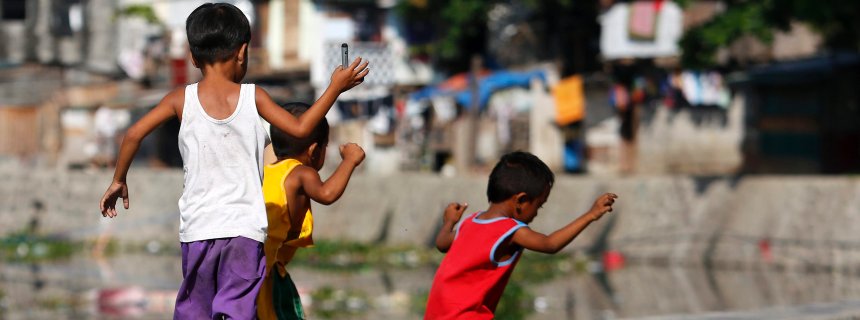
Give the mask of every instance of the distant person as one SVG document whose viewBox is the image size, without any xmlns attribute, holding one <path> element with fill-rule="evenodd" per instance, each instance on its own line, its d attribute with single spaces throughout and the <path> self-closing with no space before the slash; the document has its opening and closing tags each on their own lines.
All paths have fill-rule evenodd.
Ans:
<svg viewBox="0 0 860 320">
<path fill-rule="evenodd" d="M 194 65 L 202 71 L 202 81 L 172 91 L 150 111 L 128 129 L 121 146 L 113 180 L 99 204 L 103 217 L 117 217 L 116 202 L 120 197 L 128 210 L 129 200 L 126 179 L 131 162 L 143 139 L 162 123 L 177 116 L 181 122 L 178 143 L 185 173 L 184 190 L 179 202 L 183 281 L 177 295 L 174 319 L 253 319 L 256 315 L 256 301 L 264 270 L 263 245 L 266 235 L 267 221 L 261 186 L 263 171 L 263 150 L 269 139 L 260 117 L 286 133 L 299 137 L 309 136 L 340 94 L 359 84 L 368 73 L 366 62 L 360 65 L 360 57 L 345 69 L 339 66 L 334 70 L 329 87 L 309 110 L 298 118 L 279 107 L 264 90 L 251 84 L 240 84 L 247 71 L 248 52 L 251 30 L 246 16 L 234 5 L 206 3 L 197 8 L 187 17 L 186 30 Z"/>
<path fill-rule="evenodd" d="M 548 235 L 533 231 L 528 226 L 547 199 L 554 182 L 554 175 L 546 165 L 534 155 L 523 152 L 513 152 L 503 156 L 491 173 L 488 185 L 487 194 L 490 205 L 487 210 L 474 213 L 462 221 L 455 231 L 454 227 L 468 205 L 455 203 L 449 204 L 444 213 L 443 226 L 436 237 L 436 245 L 439 250 L 447 253 L 436 272 L 427 303 L 425 319 L 492 319 L 498 303 L 513 270 L 521 255 L 523 248 L 550 254 L 556 253 L 567 245 L 591 223 L 610 211 L 617 196 L 611 193 L 607 193 L 597 198 L 591 209 L 564 227 Z"/>
<path fill-rule="evenodd" d="M 298 248 L 312 245 L 313 219 L 311 209 L 311 200 L 326 205 L 333 203 L 341 197 L 354 170 L 364 160 L 365 154 L 361 147 L 353 143 L 340 145 L 340 153 L 343 160 L 331 176 L 323 183 L 318 172 L 324 164 L 329 137 L 329 126 L 324 118 L 307 138 L 295 138 L 275 127 L 271 128 L 272 145 L 278 161 L 264 167 L 263 192 L 268 218 L 268 234 L 264 247 L 266 258 L 266 272 L 258 300 L 258 319 L 306 319 L 297 289 L 286 269 L 286 265 L 291 261 Z M 286 110 L 298 117 L 308 111 L 309 105 L 301 103 L 292 103 L 285 106 Z"/>
</svg>

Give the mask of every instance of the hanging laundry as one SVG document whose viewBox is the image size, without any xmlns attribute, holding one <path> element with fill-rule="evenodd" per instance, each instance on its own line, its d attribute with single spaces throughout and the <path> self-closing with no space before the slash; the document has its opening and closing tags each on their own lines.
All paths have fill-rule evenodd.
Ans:
<svg viewBox="0 0 860 320">
<path fill-rule="evenodd" d="M 556 106 L 556 122 L 560 125 L 565 125 L 582 120 L 585 116 L 586 104 L 584 91 L 583 80 L 580 75 L 575 75 L 561 80 L 553 89 L 553 94 Z"/>
<path fill-rule="evenodd" d="M 640 104 L 644 103 L 647 97 L 647 82 L 645 78 L 641 76 L 637 76 L 633 82 L 633 87 L 631 91 L 630 97 L 632 104 Z"/>
<path fill-rule="evenodd" d="M 662 0 L 655 1 L 635 1 L 630 4 L 630 14 L 628 22 L 628 35 L 631 40 L 646 41 L 654 41 L 656 37 L 657 23 L 663 2 Z"/>
<path fill-rule="evenodd" d="M 436 96 L 431 98 L 433 110 L 436 116 L 436 120 L 443 124 L 451 121 L 455 119 L 457 115 L 457 109 L 455 101 L 453 96 Z"/>
<path fill-rule="evenodd" d="M 429 107 L 429 103 L 428 100 L 424 100 L 408 99 L 405 103 L 404 113 L 408 117 L 413 117 L 420 116 L 425 110 L 425 109 Z"/>
<path fill-rule="evenodd" d="M 678 42 L 683 34 L 683 10 L 674 1 L 662 1 L 657 10 L 655 2 L 645 2 L 644 6 L 633 9 L 634 6 L 639 6 L 638 2 L 629 3 L 617 2 L 598 18 L 602 28 L 600 34 L 600 51 L 602 56 L 608 60 L 631 58 L 645 58 L 678 56 L 680 52 Z"/>
<path fill-rule="evenodd" d="M 722 76 L 717 72 L 712 71 L 708 72 L 688 71 L 684 71 L 680 77 L 680 88 L 684 97 L 690 105 L 698 106 L 702 105 L 717 106 L 727 108 L 730 101 L 730 94 L 728 89 L 724 84 Z"/>
<path fill-rule="evenodd" d="M 701 96 L 702 104 L 709 105 L 716 105 L 719 100 L 720 91 L 721 87 L 721 80 L 719 74 L 712 72 L 702 73 L 699 78 L 699 80 L 701 87 Z"/>
<path fill-rule="evenodd" d="M 390 133 L 392 126 L 393 119 L 392 114 L 393 109 L 387 108 L 380 108 L 376 114 L 370 118 L 368 122 L 367 127 L 369 131 L 376 134 L 383 135 Z"/>
<path fill-rule="evenodd" d="M 723 76 L 716 72 L 711 72 L 708 76 L 710 80 L 710 85 L 714 87 L 710 90 L 714 93 L 711 99 L 712 104 L 716 105 L 724 109 L 729 107 L 729 103 L 731 103 L 731 95 L 728 88 L 723 80 Z"/>
<path fill-rule="evenodd" d="M 688 71 L 684 71 L 681 76 L 681 89 L 683 93 L 686 100 L 692 105 L 702 105 L 702 92 L 701 84 L 699 80 L 698 72 Z"/>
<path fill-rule="evenodd" d="M 564 168 L 566 172 L 584 172 L 584 153 L 584 141 L 580 139 L 570 140 L 565 141 L 563 151 L 564 157 Z"/>
<path fill-rule="evenodd" d="M 615 84 L 610 88 L 609 97 L 609 104 L 614 107 L 619 111 L 623 111 L 627 109 L 630 103 L 630 98 L 628 93 L 626 87 L 620 84 Z"/>
<path fill-rule="evenodd" d="M 403 99 L 401 98 L 394 101 L 394 107 L 397 119 L 401 119 L 406 115 L 406 111 L 407 99 Z"/>
</svg>

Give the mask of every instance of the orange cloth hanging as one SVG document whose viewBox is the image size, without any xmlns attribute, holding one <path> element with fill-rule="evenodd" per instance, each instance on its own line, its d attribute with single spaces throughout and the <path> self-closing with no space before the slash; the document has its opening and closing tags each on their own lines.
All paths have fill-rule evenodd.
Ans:
<svg viewBox="0 0 860 320">
<path fill-rule="evenodd" d="M 556 120 L 559 125 L 565 125 L 582 120 L 585 115 L 586 104 L 584 91 L 583 80 L 580 75 L 574 75 L 561 80 L 558 85 L 553 88 L 553 94 L 556 106 Z"/>
</svg>

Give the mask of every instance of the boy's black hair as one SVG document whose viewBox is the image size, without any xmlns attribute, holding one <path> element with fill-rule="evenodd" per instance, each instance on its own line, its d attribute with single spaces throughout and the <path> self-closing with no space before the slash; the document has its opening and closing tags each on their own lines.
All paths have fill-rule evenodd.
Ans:
<svg viewBox="0 0 860 320">
<path fill-rule="evenodd" d="M 186 31 L 192 56 L 197 62 L 204 65 L 224 61 L 230 58 L 241 45 L 251 41 L 251 30 L 249 22 L 244 13 L 232 4 L 224 3 L 206 3 L 195 9 L 188 17 L 186 21 Z"/>
<path fill-rule="evenodd" d="M 526 200 L 531 200 L 550 190 L 554 183 L 554 175 L 544 162 L 535 156 L 526 152 L 516 151 L 504 155 L 495 166 L 490 175 L 488 184 L 487 193 L 488 200 L 492 203 L 499 203 L 508 199 L 521 192 L 526 193 Z"/>
<path fill-rule="evenodd" d="M 307 150 L 313 143 L 317 143 L 317 149 L 322 148 L 327 145 L 329 137 L 329 125 L 326 119 L 322 118 L 320 122 L 315 127 L 308 137 L 300 139 L 290 135 L 273 126 L 269 129 L 274 152 L 279 159 L 296 156 Z M 296 117 L 298 117 L 305 113 L 311 106 L 301 102 L 293 102 L 282 105 L 282 108 L 289 112 Z"/>
</svg>

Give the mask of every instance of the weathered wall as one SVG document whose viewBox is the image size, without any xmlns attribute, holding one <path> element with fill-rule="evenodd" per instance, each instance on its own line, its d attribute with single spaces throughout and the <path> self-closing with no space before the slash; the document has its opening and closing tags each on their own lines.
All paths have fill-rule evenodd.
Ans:
<svg viewBox="0 0 860 320">
<path fill-rule="evenodd" d="M 594 197 L 609 190 L 620 196 L 613 212 L 587 229 L 568 249 L 589 249 L 598 244 L 623 252 L 630 257 L 695 262 L 712 261 L 716 263 L 758 262 L 770 255 L 772 262 L 798 268 L 820 265 L 847 267 L 860 263 L 860 240 L 856 236 L 860 221 L 860 179 L 852 177 L 786 176 L 756 176 L 737 180 L 694 178 L 683 176 L 643 176 L 615 178 L 559 176 L 549 200 L 531 227 L 537 231 L 550 232 L 571 221 L 590 207 Z M 24 229 L 34 216 L 33 201 L 38 199 L 46 205 L 39 217 L 40 232 L 78 239 L 91 239 L 107 228 L 117 240 L 177 242 L 178 218 L 176 204 L 182 189 L 182 171 L 133 168 L 130 175 L 131 210 L 121 210 L 118 218 L 111 220 L 101 218 L 97 204 L 110 179 L 110 172 L 34 172 L 6 169 L 0 171 L 0 235 Z M 443 207 L 450 201 L 468 202 L 470 212 L 486 208 L 486 177 L 452 178 L 418 174 L 404 174 L 389 176 L 359 175 L 352 180 L 343 199 L 330 206 L 315 205 L 316 238 L 394 244 L 430 245 L 440 223 Z"/>
</svg>

